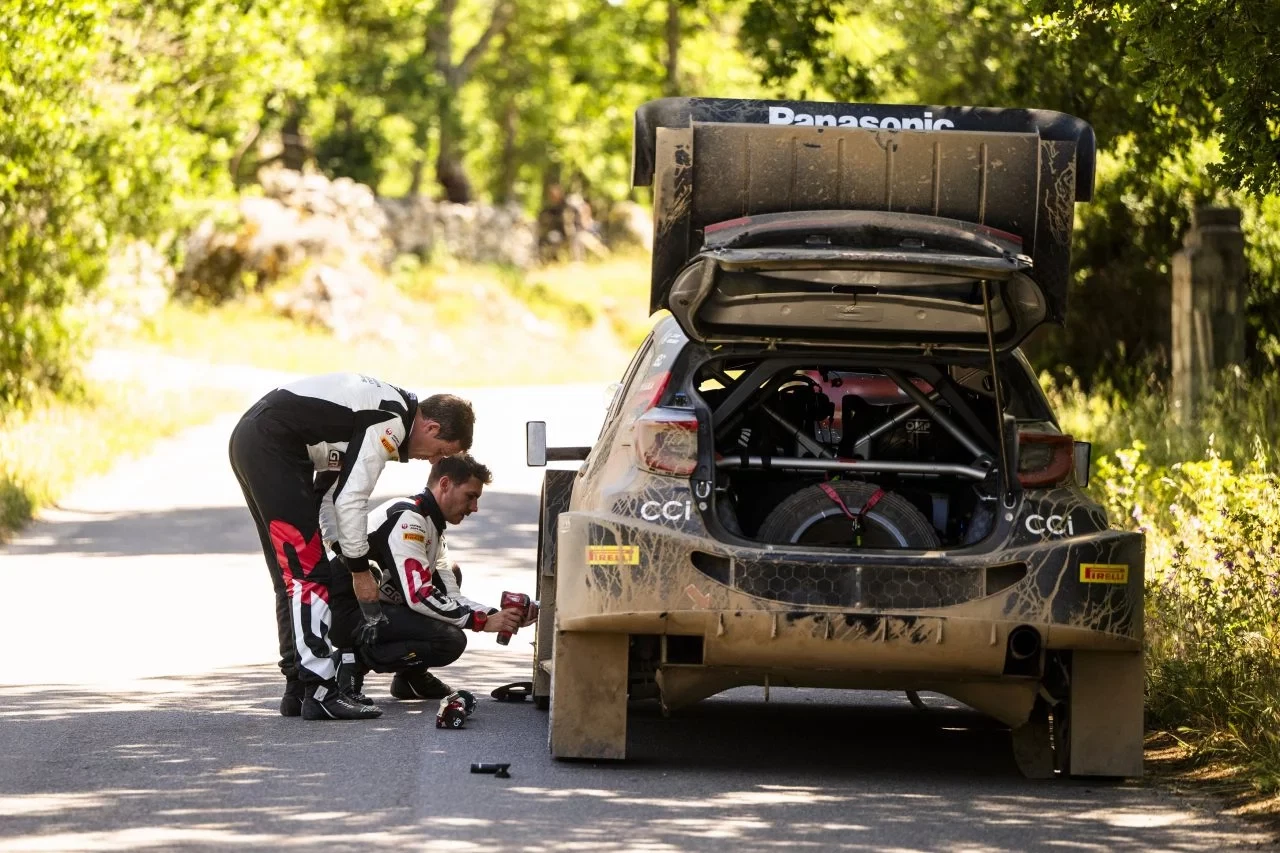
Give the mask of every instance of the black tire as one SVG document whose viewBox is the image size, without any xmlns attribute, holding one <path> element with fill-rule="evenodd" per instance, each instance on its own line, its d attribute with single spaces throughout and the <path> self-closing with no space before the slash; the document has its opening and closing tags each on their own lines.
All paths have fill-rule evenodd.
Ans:
<svg viewBox="0 0 1280 853">
<path fill-rule="evenodd" d="M 940 540 L 930 521 L 906 499 L 893 493 L 885 492 L 863 518 L 859 531 L 861 541 L 856 541 L 853 524 L 838 504 L 817 484 L 795 492 L 775 507 L 765 519 L 758 532 L 757 539 L 768 543 L 877 548 L 928 549 L 940 547 Z M 878 490 L 878 486 L 858 481 L 839 481 L 827 484 L 835 491 L 850 512 L 857 515 Z"/>
<path fill-rule="evenodd" d="M 1049 705 L 1042 697 L 1037 696 L 1027 721 L 1011 729 L 1010 735 L 1013 757 L 1019 770 L 1026 779 L 1054 779 L 1055 762 Z"/>
<path fill-rule="evenodd" d="M 1060 778 L 1066 778 L 1071 776 L 1070 759 L 1071 731 L 1070 722 L 1070 706 L 1069 701 L 1063 701 L 1053 706 L 1051 713 L 1051 727 L 1054 756 L 1054 767 Z"/>
<path fill-rule="evenodd" d="M 555 568 L 557 557 L 557 522 L 559 514 L 567 509 L 577 472 L 568 470 L 548 470 L 545 474 L 540 501 L 536 573 L 537 579 L 535 595 L 539 602 L 539 617 L 535 629 L 532 682 L 533 705 L 539 710 L 547 711 L 550 704 L 550 677 L 542 667 L 542 661 L 551 659 L 553 651 L 556 590 Z"/>
</svg>

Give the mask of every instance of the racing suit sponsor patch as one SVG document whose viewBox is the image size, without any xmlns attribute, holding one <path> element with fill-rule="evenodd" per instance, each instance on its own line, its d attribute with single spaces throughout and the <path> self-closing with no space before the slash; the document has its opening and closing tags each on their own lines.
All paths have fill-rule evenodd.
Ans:
<svg viewBox="0 0 1280 853">
<path fill-rule="evenodd" d="M 389 455 L 393 457 L 398 455 L 398 450 L 395 444 L 387 437 L 383 436 L 380 439 L 382 445 Z"/>
<path fill-rule="evenodd" d="M 342 467 L 342 455 L 340 451 L 336 449 L 330 449 L 327 456 L 328 470 L 333 471 L 340 471 Z"/>
<path fill-rule="evenodd" d="M 402 538 L 408 541 L 423 542 L 425 541 L 425 536 L 423 533 L 411 532 L 404 532 Z"/>
</svg>

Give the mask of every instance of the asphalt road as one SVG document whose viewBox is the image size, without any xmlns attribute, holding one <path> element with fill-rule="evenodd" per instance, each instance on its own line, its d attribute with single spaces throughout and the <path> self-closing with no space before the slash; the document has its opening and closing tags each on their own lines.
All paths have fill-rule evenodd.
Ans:
<svg viewBox="0 0 1280 853">
<path fill-rule="evenodd" d="M 498 704 L 486 696 L 493 686 L 529 677 L 530 648 L 522 634 L 506 650 L 480 635 L 460 662 L 439 675 L 485 696 L 465 730 L 436 730 L 433 704 L 395 702 L 386 696 L 387 676 L 372 676 L 367 689 L 387 710 L 378 722 L 310 723 L 276 715 L 281 679 L 271 663 L 274 639 L 270 586 L 247 512 L 226 463 L 225 442 L 234 418 L 224 418 L 164 443 L 145 459 L 123 462 L 107 477 L 89 481 L 0 553 L 6 615 L 0 631 L 0 851 L 93 851 L 227 848 L 656 851 L 701 850 L 1200 850 L 1251 847 L 1266 840 L 1260 833 L 1213 814 L 1210 805 L 1134 783 L 1026 782 L 1013 767 L 1006 731 L 948 699 L 929 696 L 930 712 L 915 711 L 900 694 L 806 690 L 736 690 L 664 719 L 653 706 L 633 707 L 627 763 L 557 763 L 546 754 L 546 716 L 529 705 Z M 603 387 L 574 386 L 551 389 L 491 389 L 472 392 L 480 416 L 474 453 L 496 471 L 478 514 L 449 534 L 472 598 L 495 601 L 502 588 L 531 590 L 539 472 L 523 466 L 523 423 L 546 418 L 552 443 L 590 443 L 603 412 Z M 426 478 L 426 463 L 388 466 L 378 495 L 409 494 Z M 510 762 L 511 779 L 468 773 L 475 761 Z M 266 390 L 276 378 L 256 373 L 238 378 L 248 391 Z"/>
</svg>

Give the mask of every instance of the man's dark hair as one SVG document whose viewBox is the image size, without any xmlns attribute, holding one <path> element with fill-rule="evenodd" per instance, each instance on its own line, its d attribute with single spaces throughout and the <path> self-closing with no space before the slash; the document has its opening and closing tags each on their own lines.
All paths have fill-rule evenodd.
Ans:
<svg viewBox="0 0 1280 853">
<path fill-rule="evenodd" d="M 444 441 L 457 441 L 461 443 L 463 451 L 469 450 L 472 444 L 475 415 L 470 402 L 452 394 L 435 394 L 421 401 L 417 407 L 422 418 L 436 422 L 441 426 L 437 437 Z"/>
<path fill-rule="evenodd" d="M 441 477 L 448 476 L 453 483 L 464 484 L 474 477 L 478 479 L 485 485 L 489 485 L 491 481 L 491 472 L 489 468 L 475 460 L 470 454 L 465 452 L 457 455 L 443 457 L 433 465 L 427 483 L 428 488 L 432 487 L 437 484 Z"/>
</svg>

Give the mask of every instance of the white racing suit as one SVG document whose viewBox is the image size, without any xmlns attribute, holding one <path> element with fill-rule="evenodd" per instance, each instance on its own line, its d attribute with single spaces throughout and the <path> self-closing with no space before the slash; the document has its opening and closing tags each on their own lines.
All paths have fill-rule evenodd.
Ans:
<svg viewBox="0 0 1280 853">
<path fill-rule="evenodd" d="M 389 624 L 380 627 L 375 644 L 360 648 L 360 658 L 367 667 L 382 672 L 400 672 L 444 666 L 456 660 L 466 648 L 464 629 L 480 632 L 494 609 L 464 597 L 443 535 L 447 524 L 430 490 L 411 497 L 393 500 L 376 507 L 368 517 L 368 537 L 371 557 L 376 561 L 380 576 L 380 596 Z"/>
<path fill-rule="evenodd" d="M 281 670 L 293 691 L 298 684 L 331 683 L 336 673 L 331 649 L 353 647 L 352 633 L 362 620 L 347 567 L 326 557 L 323 542 L 336 542 L 344 559 L 357 560 L 367 556 L 366 529 L 369 497 L 387 461 L 407 461 L 404 444 L 413 423 L 417 402 L 415 395 L 373 378 L 356 374 L 329 374 L 296 381 L 269 392 L 248 411 L 233 430 L 229 450 L 231 463 L 255 523 L 275 591 Z"/>
</svg>

